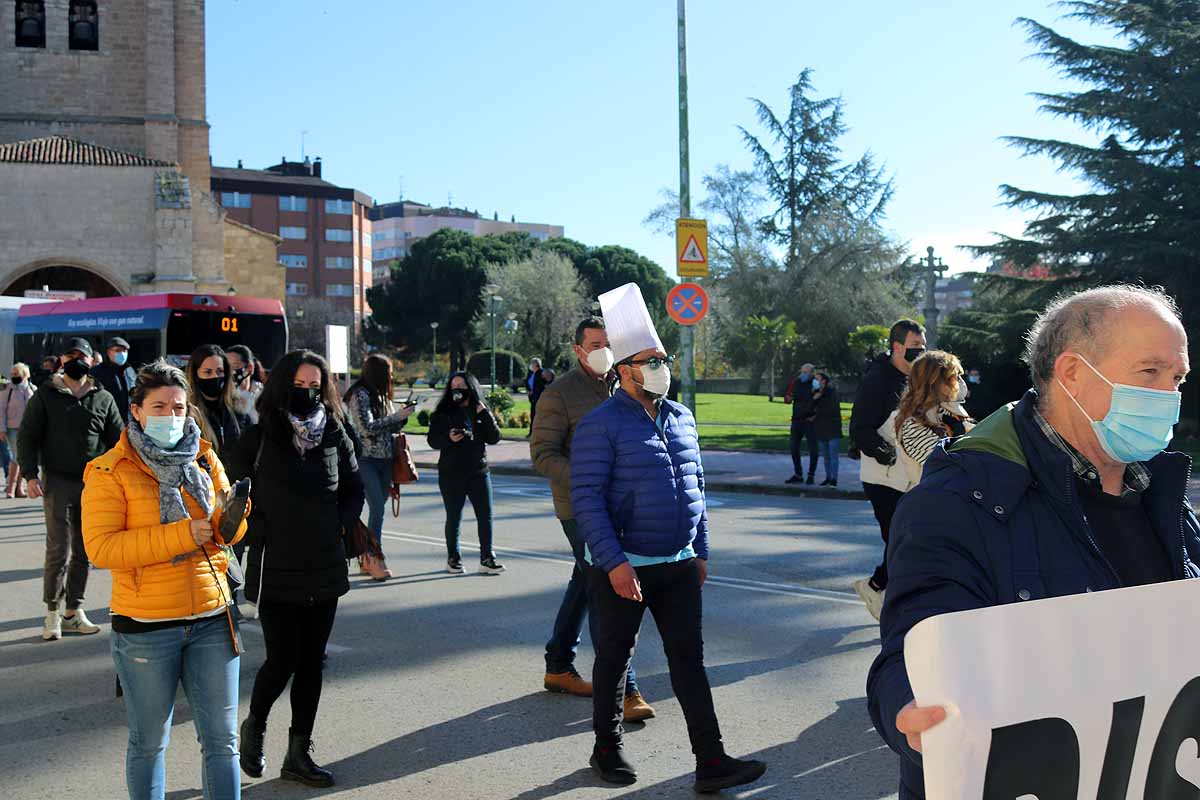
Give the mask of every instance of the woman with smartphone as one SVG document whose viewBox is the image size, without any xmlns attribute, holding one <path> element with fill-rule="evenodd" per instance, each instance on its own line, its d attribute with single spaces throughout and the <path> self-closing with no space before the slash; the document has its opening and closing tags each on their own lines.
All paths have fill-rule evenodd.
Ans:
<svg viewBox="0 0 1200 800">
<path fill-rule="evenodd" d="M 129 797 L 162 799 L 165 794 L 165 755 L 178 686 L 182 683 L 201 744 L 203 794 L 213 800 L 239 799 L 237 718 L 240 644 L 224 576 L 229 563 L 227 548 L 247 531 L 244 519 L 231 530 L 220 522 L 222 496 L 230 488 L 222 462 L 188 410 L 188 382 L 182 371 L 160 360 L 142 368 L 130 390 L 130 423 L 113 449 L 87 464 L 81 504 L 85 547 L 94 566 L 112 570 L 112 655 L 124 694 L 129 731 L 125 772 Z"/>
<path fill-rule="evenodd" d="M 397 411 L 393 402 L 392 365 L 390 359 L 378 354 L 371 354 L 364 360 L 361 376 L 344 395 L 348 419 L 361 437 L 363 451 L 359 463 L 369 511 L 368 527 L 382 547 L 382 530 L 392 479 L 395 436 L 406 424 L 416 404 L 409 397 Z M 384 559 L 364 555 L 360 560 L 360 569 L 374 580 L 382 581 L 392 577 Z"/>
<path fill-rule="evenodd" d="M 459 543 L 462 514 L 467 498 L 471 502 L 477 521 L 480 550 L 480 574 L 501 574 L 506 568 L 497 561 L 493 549 L 492 487 L 486 455 L 486 445 L 496 445 L 501 438 L 497 422 L 483 401 L 481 388 L 477 379 L 469 372 L 457 372 L 448 382 L 444 393 L 431 418 L 428 439 L 429 446 L 440 451 L 438 467 L 440 489 L 446 511 L 445 534 L 447 549 L 447 571 L 452 574 L 464 573 Z"/>
</svg>

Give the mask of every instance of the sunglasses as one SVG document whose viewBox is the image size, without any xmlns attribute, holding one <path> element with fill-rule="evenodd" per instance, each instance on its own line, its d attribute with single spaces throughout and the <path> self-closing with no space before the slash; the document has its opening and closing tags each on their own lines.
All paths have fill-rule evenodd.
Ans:
<svg viewBox="0 0 1200 800">
<path fill-rule="evenodd" d="M 657 369 L 661 366 L 671 366 L 677 358 L 673 355 L 669 355 L 663 358 L 653 357 L 642 360 L 630 359 L 622 363 L 638 366 L 644 365 L 648 366 L 652 369 Z"/>
</svg>

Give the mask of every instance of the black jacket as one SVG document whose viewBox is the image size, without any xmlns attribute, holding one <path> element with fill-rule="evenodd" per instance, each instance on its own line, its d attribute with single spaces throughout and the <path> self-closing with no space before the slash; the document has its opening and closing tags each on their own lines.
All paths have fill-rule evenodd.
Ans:
<svg viewBox="0 0 1200 800">
<path fill-rule="evenodd" d="M 308 605 L 326 602 L 347 593 L 349 586 L 342 530 L 357 523 L 364 503 L 364 491 L 352 443 L 342 426 L 331 416 L 320 444 L 301 457 L 294 444 L 290 426 L 276 419 L 268 419 L 248 428 L 240 439 L 233 458 L 226 464 L 231 481 L 249 475 L 252 479 L 252 508 L 247 535 L 250 550 L 246 570 L 246 595 L 248 599 Z"/>
<path fill-rule="evenodd" d="M 86 463 L 111 449 L 120 438 L 124 426 L 112 395 L 99 386 L 94 379 L 87 378 L 88 390 L 78 399 L 66 385 L 60 374 L 44 382 L 42 389 L 34 393 L 28 403 L 18 435 L 18 460 L 23 476 L 37 478 L 39 466 L 48 474 L 81 481 Z"/>
<path fill-rule="evenodd" d="M 794 379 L 791 387 L 792 397 L 791 401 L 792 407 L 792 420 L 807 421 L 812 415 L 812 397 L 813 393 L 811 380 L 807 382 L 801 380 L 798 374 Z"/>
<path fill-rule="evenodd" d="M 98 381 L 102 387 L 112 395 L 124 423 L 128 426 L 129 416 L 129 391 L 136 381 L 136 372 L 128 365 L 120 367 L 107 360 L 91 370 L 90 375 Z"/>
<path fill-rule="evenodd" d="M 211 443 L 224 463 L 236 449 L 243 434 L 251 425 L 248 415 L 230 411 L 223 403 L 212 404 L 201 398 L 202 409 L 215 438 Z"/>
<path fill-rule="evenodd" d="M 496 445 L 500 440 L 500 434 L 495 419 L 486 407 L 482 412 L 468 414 L 468 409 L 456 407 L 448 410 L 440 408 L 432 414 L 427 440 L 430 447 L 440 451 L 438 466 L 439 474 L 465 477 L 487 472 L 486 445 Z M 449 439 L 449 430 L 457 428 L 471 431 L 472 437 L 456 443 Z"/>
<path fill-rule="evenodd" d="M 878 435 L 878 429 L 898 406 L 900 398 L 907 383 L 907 376 L 894 367 L 887 354 L 883 354 L 870 361 L 858 389 L 853 405 L 849 429 L 851 439 L 864 455 L 884 461 L 884 457 L 892 448 Z"/>
<path fill-rule="evenodd" d="M 815 438 L 822 441 L 842 438 L 842 428 L 840 404 L 840 398 L 836 388 L 831 385 L 822 390 L 819 397 L 811 401 L 812 412 L 815 414 L 814 425 Z"/>
</svg>

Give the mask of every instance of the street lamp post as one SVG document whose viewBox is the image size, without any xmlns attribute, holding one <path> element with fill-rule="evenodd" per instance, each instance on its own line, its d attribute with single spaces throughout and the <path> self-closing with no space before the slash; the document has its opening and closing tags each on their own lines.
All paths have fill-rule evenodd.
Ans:
<svg viewBox="0 0 1200 800">
<path fill-rule="evenodd" d="M 491 344 L 490 353 L 490 371 L 491 391 L 495 391 L 496 379 L 496 351 L 495 353 L 496 339 L 495 314 L 497 305 L 501 299 L 497 295 L 500 287 L 494 283 L 489 283 L 483 288 L 489 299 L 489 303 Z"/>
<path fill-rule="evenodd" d="M 510 313 L 504 325 L 504 329 L 510 333 L 510 373 L 509 371 L 510 385 L 515 379 L 514 372 L 514 358 L 515 340 L 519 325 L 515 313 Z"/>
<path fill-rule="evenodd" d="M 434 321 L 429 324 L 432 330 L 432 357 L 429 381 L 432 389 L 436 378 L 436 374 L 437 368 L 436 364 L 437 348 L 437 330 L 439 326 L 438 322 Z"/>
</svg>

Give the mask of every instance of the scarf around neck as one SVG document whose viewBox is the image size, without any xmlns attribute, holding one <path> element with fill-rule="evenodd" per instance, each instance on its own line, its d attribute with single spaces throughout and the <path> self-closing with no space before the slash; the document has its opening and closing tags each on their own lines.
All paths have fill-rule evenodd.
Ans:
<svg viewBox="0 0 1200 800">
<path fill-rule="evenodd" d="M 127 432 L 130 443 L 159 481 L 160 521 L 165 524 L 191 518 L 181 493 L 184 489 L 200 506 L 206 517 L 213 513 L 213 482 L 208 472 L 200 467 L 197 461 L 200 442 L 200 431 L 196 421 L 189 416 L 183 437 L 172 450 L 164 450 L 147 436 L 136 419 L 131 418 Z"/>
<path fill-rule="evenodd" d="M 307 417 L 301 418 L 289 413 L 287 415 L 293 429 L 293 444 L 301 455 L 317 446 L 322 440 L 327 420 L 326 412 L 323 405 L 318 405 L 316 410 Z"/>
</svg>

